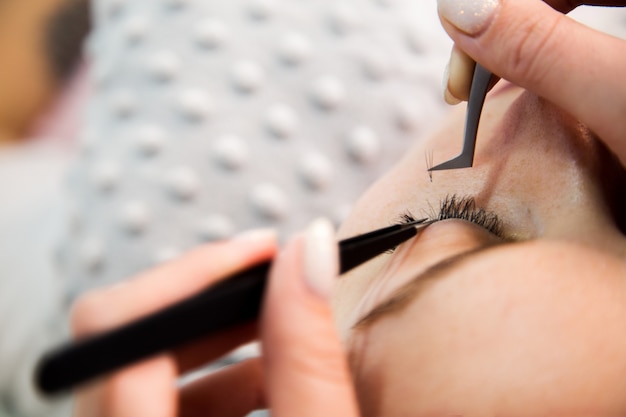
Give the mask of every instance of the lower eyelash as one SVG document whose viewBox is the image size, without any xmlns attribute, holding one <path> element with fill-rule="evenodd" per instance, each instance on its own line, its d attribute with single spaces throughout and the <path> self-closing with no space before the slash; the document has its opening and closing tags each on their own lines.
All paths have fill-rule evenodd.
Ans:
<svg viewBox="0 0 626 417">
<path fill-rule="evenodd" d="M 430 217 L 431 220 L 462 219 L 473 223 L 484 228 L 491 233 L 503 239 L 502 222 L 496 214 L 485 209 L 477 206 L 473 197 L 469 196 L 460 197 L 454 194 L 448 196 L 441 200 L 438 213 Z M 404 224 L 415 221 L 415 217 L 408 212 L 401 215 L 398 223 Z"/>
</svg>

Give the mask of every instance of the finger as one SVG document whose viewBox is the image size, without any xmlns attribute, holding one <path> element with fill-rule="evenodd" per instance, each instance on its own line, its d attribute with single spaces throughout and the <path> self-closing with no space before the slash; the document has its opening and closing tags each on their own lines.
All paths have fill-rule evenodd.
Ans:
<svg viewBox="0 0 626 417">
<path fill-rule="evenodd" d="M 345 354 L 334 324 L 331 308 L 328 301 L 338 269 L 338 250 L 330 222 L 318 220 L 309 228 L 305 237 L 300 236 L 293 240 L 275 262 L 272 270 L 262 318 L 262 336 L 266 394 L 273 417 L 296 416 L 302 417 L 331 415 L 353 417 L 358 416 L 358 409 Z"/>
<path fill-rule="evenodd" d="M 444 99 L 449 104 L 454 105 L 468 100 L 475 63 L 472 58 L 455 45 L 452 50 L 449 62 L 444 73 Z"/>
<path fill-rule="evenodd" d="M 79 391 L 75 406 L 75 415 L 82 417 L 134 417 L 138 416 L 169 417 L 176 415 L 176 409 L 178 401 L 178 395 L 175 387 L 176 369 L 172 359 L 166 356 L 161 356 L 143 362 L 113 375 L 102 383 L 93 384 Z"/>
<path fill-rule="evenodd" d="M 566 110 L 593 130 L 620 156 L 622 162 L 626 162 L 626 142 L 623 137 L 626 127 L 626 85 L 623 81 L 623 75 L 626 71 L 626 42 L 591 29 L 570 19 L 539 0 L 484 0 L 476 2 L 452 0 L 439 0 L 439 11 L 444 27 L 459 48 L 494 73 L 543 97 Z"/>
<path fill-rule="evenodd" d="M 194 250 L 178 259 L 141 274 L 127 282 L 107 289 L 94 291 L 81 297 L 73 307 L 71 318 L 74 335 L 80 337 L 110 329 L 124 324 L 181 300 L 238 271 L 271 258 L 276 250 L 276 240 L 274 231 L 260 230 L 246 233 L 237 238 L 228 241 L 207 245 Z"/>
<path fill-rule="evenodd" d="M 192 343 L 187 344 L 176 349 L 172 353 L 177 363 L 179 372 L 184 373 L 207 364 L 221 357 L 239 347 L 256 339 L 258 323 L 255 321 L 216 334 Z"/>
<path fill-rule="evenodd" d="M 475 61 L 454 44 L 449 62 L 444 72 L 444 81 L 443 85 L 444 91 L 444 100 L 451 105 L 455 105 L 469 100 L 475 65 Z M 493 74 L 488 87 L 489 92 L 496 84 L 501 79 Z"/>
<path fill-rule="evenodd" d="M 451 105 L 455 105 L 463 101 L 468 101 L 475 64 L 475 61 L 470 57 L 455 44 L 452 50 L 450 59 L 444 72 L 444 100 Z M 585 2 L 569 0 L 543 0 L 553 8 L 563 13 L 568 13 L 578 6 L 583 5 L 614 6 L 622 6 L 626 5 L 626 0 L 599 0 L 591 2 Z M 489 92 L 501 78 L 494 75 L 489 86 Z"/>
<path fill-rule="evenodd" d="M 263 391 L 263 375 L 261 362 L 259 358 L 246 360 L 217 371 L 185 386 L 181 389 L 179 413 L 180 417 L 204 417 L 210 415 L 225 417 L 243 417 L 255 410 L 265 408 L 265 403 Z"/>
<path fill-rule="evenodd" d="M 622 0 L 603 0 L 585 1 L 563 0 L 544 0 L 549 4 L 555 9 L 563 13 L 567 13 L 571 11 L 575 8 L 581 5 L 604 6 L 626 6 L 626 1 Z"/>
</svg>

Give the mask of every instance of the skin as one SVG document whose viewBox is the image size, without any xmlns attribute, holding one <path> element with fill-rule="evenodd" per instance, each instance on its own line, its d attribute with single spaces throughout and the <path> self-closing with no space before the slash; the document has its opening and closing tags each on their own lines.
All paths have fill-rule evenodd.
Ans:
<svg viewBox="0 0 626 417">
<path fill-rule="evenodd" d="M 153 357 L 80 388 L 77 393 L 75 415 L 83 417 L 127 416 L 186 417 L 213 415 L 224 417 L 242 417 L 259 408 L 271 408 L 273 416 L 302 416 L 339 415 L 349 417 L 358 416 L 358 407 L 344 352 L 334 325 L 329 299 L 306 282 L 310 272 L 304 266 L 306 236 L 298 235 L 289 242 L 274 262 L 260 320 Z M 72 329 L 78 339 L 122 325 L 189 296 L 235 272 L 277 256 L 277 245 L 275 233 L 260 230 L 223 242 L 202 246 L 178 259 L 146 272 L 118 286 L 98 290 L 82 296 L 75 305 L 72 314 Z M 178 376 L 219 358 L 235 348 L 257 338 L 262 341 L 263 357 L 245 361 L 210 374 L 178 389 L 176 382 Z M 327 250 L 335 241 L 330 232 L 316 264 L 325 263 L 329 268 L 315 268 L 318 278 L 332 282 L 336 279 L 336 255 Z"/>
<path fill-rule="evenodd" d="M 586 2 L 571 0 L 501 0 L 498 6 L 478 32 L 468 33 L 458 29 L 445 16 L 439 15 L 444 28 L 455 43 L 451 64 L 446 96 L 450 103 L 467 98 L 470 78 L 474 68 L 469 62 L 473 60 L 479 62 L 493 73 L 543 97 L 562 108 L 596 132 L 621 159 L 622 163 L 626 165 L 626 143 L 623 139 L 626 128 L 626 118 L 622 117 L 626 109 L 626 88 L 621 75 L 626 67 L 626 41 L 589 28 L 563 15 L 580 5 L 626 6 L 625 0 L 605 0 Z"/>
<path fill-rule="evenodd" d="M 12 0 L 0 2 L 0 56 L 6 57 L 0 77 L 0 145 L 21 139 L 32 121 L 48 104 L 57 90 L 57 83 L 50 71 L 45 52 L 45 44 L 43 34 L 43 27 L 54 12 L 65 0 L 31 0 L 27 1 Z"/>
<path fill-rule="evenodd" d="M 87 31 L 86 13 L 83 7 L 87 0 L 1 0 L 0 5 L 0 57 L 3 57 L 3 66 L 0 75 L 0 145 L 7 145 L 26 139 L 33 124 L 51 104 L 56 96 L 64 87 L 64 83 L 78 61 L 77 50 Z M 51 51 L 54 42 L 60 50 Z"/>
<path fill-rule="evenodd" d="M 496 212 L 503 222 L 507 242 L 464 220 L 446 220 L 428 227 L 416 239 L 340 278 L 333 301 L 341 336 L 350 349 L 352 370 L 364 416 L 619 415 L 626 413 L 626 340 L 626 238 L 616 225 L 620 220 L 612 212 L 621 203 L 612 196 L 625 186 L 622 167 L 597 139 L 574 119 L 547 102 L 517 88 L 503 86 L 488 99 L 481 124 L 473 169 L 435 172 L 430 183 L 423 156 L 431 149 L 437 149 L 436 162 L 446 160 L 458 152 L 461 137 L 462 113 L 447 128 L 429 140 L 417 145 L 402 162 L 362 197 L 340 231 L 340 236 L 350 236 L 388 224 L 408 209 L 419 219 L 448 194 L 475 195 L 477 205 Z M 396 290 L 437 262 L 487 245 L 493 246 L 430 280 L 407 306 L 356 330 L 354 324 Z"/>
</svg>

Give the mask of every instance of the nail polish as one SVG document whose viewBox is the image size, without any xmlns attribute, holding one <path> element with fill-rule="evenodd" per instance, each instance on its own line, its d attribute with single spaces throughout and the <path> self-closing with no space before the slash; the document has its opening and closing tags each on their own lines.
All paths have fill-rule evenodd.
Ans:
<svg viewBox="0 0 626 417">
<path fill-rule="evenodd" d="M 305 232 L 304 253 L 304 273 L 307 284 L 318 295 L 326 299 L 330 298 L 332 291 L 338 272 L 338 247 L 333 226 L 329 220 L 321 218 L 312 222 Z"/>
<path fill-rule="evenodd" d="M 448 72 L 447 93 L 453 102 L 447 101 L 451 104 L 462 101 L 467 101 L 469 97 L 475 65 L 475 61 L 468 55 L 455 45 L 452 50 L 448 67 Z"/>
<path fill-rule="evenodd" d="M 475 35 L 484 29 L 499 6 L 501 0 L 438 0 L 438 8 L 440 15 L 460 30 L 469 35 Z"/>
<path fill-rule="evenodd" d="M 452 95 L 449 89 L 450 62 L 449 61 L 444 70 L 443 79 L 442 89 L 443 93 L 443 97 L 446 103 L 450 105 L 454 105 L 458 104 L 462 101 Z"/>
</svg>

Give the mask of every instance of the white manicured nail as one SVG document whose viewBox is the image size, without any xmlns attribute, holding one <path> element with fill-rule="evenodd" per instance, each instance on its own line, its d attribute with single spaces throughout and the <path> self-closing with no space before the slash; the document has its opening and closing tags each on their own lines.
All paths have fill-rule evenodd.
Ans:
<svg viewBox="0 0 626 417">
<path fill-rule="evenodd" d="M 449 104 L 453 106 L 462 102 L 458 98 L 454 97 L 450 91 L 450 61 L 448 63 L 443 71 L 443 83 L 441 87 L 443 91 L 443 99 Z"/>
<path fill-rule="evenodd" d="M 452 95 L 449 89 L 450 65 L 449 61 L 444 70 L 443 79 L 442 89 L 443 93 L 443 97 L 446 103 L 453 105 L 459 104 L 462 101 Z"/>
<path fill-rule="evenodd" d="M 449 63 L 447 69 L 447 82 L 444 97 L 449 104 L 456 104 L 459 102 L 468 100 L 475 66 L 473 59 L 455 45 L 452 50 Z"/>
<path fill-rule="evenodd" d="M 307 229 L 305 234 L 304 253 L 304 258 L 305 278 L 308 285 L 312 290 L 320 296 L 326 299 L 330 297 L 338 272 L 338 246 L 335 237 L 335 232 L 332 224 L 329 220 L 321 218 L 313 221 Z"/>
<path fill-rule="evenodd" d="M 439 14 L 460 30 L 470 35 L 474 35 L 482 31 L 489 22 L 500 4 L 500 0 L 438 0 L 438 4 Z"/>
</svg>

